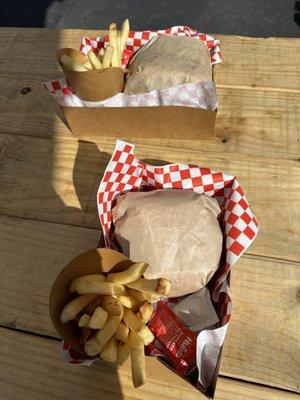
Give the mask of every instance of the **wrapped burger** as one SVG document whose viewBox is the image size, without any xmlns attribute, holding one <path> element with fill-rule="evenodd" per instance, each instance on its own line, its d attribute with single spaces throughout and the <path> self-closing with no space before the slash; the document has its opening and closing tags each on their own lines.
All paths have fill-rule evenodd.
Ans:
<svg viewBox="0 0 300 400">
<path fill-rule="evenodd" d="M 209 51 L 204 42 L 190 37 L 183 36 L 161 35 L 153 38 L 136 53 L 129 65 L 129 74 L 126 81 L 124 92 L 128 94 L 146 93 L 155 89 L 161 90 L 192 82 L 197 82 L 212 81 L 212 69 Z"/>
<path fill-rule="evenodd" d="M 148 192 L 128 193 L 118 197 L 117 203 L 113 210 L 113 217 L 116 238 L 122 249 L 123 253 L 133 261 L 143 259 L 149 263 L 149 267 L 144 276 L 148 279 L 152 279 L 162 276 L 172 281 L 172 290 L 169 297 L 182 296 L 199 290 L 206 285 L 217 269 L 221 258 L 223 236 L 218 219 L 220 208 L 216 199 L 208 196 L 185 190 L 170 190 L 166 189 Z"/>
</svg>

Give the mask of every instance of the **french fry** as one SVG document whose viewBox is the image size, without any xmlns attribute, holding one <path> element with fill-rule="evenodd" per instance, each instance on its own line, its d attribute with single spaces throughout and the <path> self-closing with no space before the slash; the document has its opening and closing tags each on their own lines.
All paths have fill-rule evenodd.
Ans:
<svg viewBox="0 0 300 400">
<path fill-rule="evenodd" d="M 83 314 L 79 320 L 78 325 L 78 326 L 82 328 L 89 327 L 89 323 L 91 319 L 91 316 L 87 314 Z"/>
<path fill-rule="evenodd" d="M 112 67 L 120 67 L 120 60 L 118 48 L 117 32 L 116 25 L 115 23 L 111 23 L 109 27 L 109 42 L 110 44 L 113 48 L 114 49 L 111 62 Z"/>
<path fill-rule="evenodd" d="M 130 333 L 131 341 L 131 365 L 132 377 L 133 383 L 135 388 L 139 387 L 146 383 L 145 357 L 144 350 L 144 344 L 141 339 L 135 332 L 131 331 Z"/>
<path fill-rule="evenodd" d="M 131 282 L 135 281 L 143 275 L 148 267 L 148 264 L 144 262 L 137 262 L 130 266 L 127 270 L 119 272 L 113 273 L 108 274 L 107 279 L 107 281 L 113 282 L 114 283 L 125 284 L 125 285 Z"/>
<path fill-rule="evenodd" d="M 122 58 L 122 54 L 125 48 L 125 47 L 128 37 L 130 29 L 129 20 L 127 19 L 126 18 L 122 25 L 121 35 L 120 42 L 120 46 L 119 50 L 120 54 L 120 58 Z"/>
<path fill-rule="evenodd" d="M 108 45 L 105 49 L 104 51 L 103 62 L 102 61 L 103 68 L 106 68 L 110 66 L 112 59 L 112 57 L 114 52 L 114 48 L 110 45 Z"/>
<path fill-rule="evenodd" d="M 90 50 L 87 55 L 91 64 L 93 68 L 97 70 L 102 69 L 102 64 L 98 58 L 93 51 L 94 50 Z"/>
<path fill-rule="evenodd" d="M 146 300 L 144 295 L 146 294 L 144 293 L 143 293 L 138 290 L 130 288 L 128 288 L 128 296 L 133 297 L 137 300 L 139 304 L 143 303 Z"/>
<path fill-rule="evenodd" d="M 108 314 L 102 307 L 98 306 L 95 310 L 89 322 L 89 328 L 94 329 L 102 329 L 104 326 L 107 320 L 108 316 Z"/>
<path fill-rule="evenodd" d="M 124 311 L 123 316 L 123 320 L 130 329 L 138 334 L 138 335 L 143 341 L 145 345 L 149 344 L 154 340 L 154 336 L 150 329 L 142 322 L 140 318 L 139 318 L 129 309 L 124 308 Z"/>
<path fill-rule="evenodd" d="M 130 333 L 127 338 L 125 343 L 119 342 L 118 346 L 117 365 L 123 365 L 129 356 L 131 351 L 131 342 Z"/>
<path fill-rule="evenodd" d="M 138 313 L 136 314 L 138 318 L 140 318 L 144 324 L 147 324 L 149 321 L 154 311 L 150 303 L 146 301 L 141 305 L 140 305 Z"/>
<path fill-rule="evenodd" d="M 92 280 L 89 278 L 83 279 L 77 282 L 76 286 L 71 283 L 70 290 L 73 291 L 75 290 L 78 294 L 87 294 L 108 295 L 126 295 L 126 290 L 124 286 L 119 284 L 115 284 L 110 282 L 104 282 L 99 279 Z M 83 278 L 85 277 L 80 277 Z"/>
<path fill-rule="evenodd" d="M 102 47 L 99 51 L 98 55 L 98 59 L 99 59 L 101 63 L 103 63 L 104 49 L 104 47 Z"/>
<path fill-rule="evenodd" d="M 129 283 L 126 285 L 130 288 L 138 290 L 142 292 L 143 292 L 162 295 L 167 297 L 170 292 L 171 288 L 171 283 L 168 279 L 162 278 L 153 279 L 149 280 L 142 278 L 140 278 L 135 281 Z"/>
<path fill-rule="evenodd" d="M 90 356 L 94 356 L 98 354 L 99 354 L 102 349 L 102 346 L 100 342 L 98 341 L 97 336 L 98 335 L 95 335 L 91 338 L 90 338 L 85 342 L 84 347 L 85 352 Z"/>
<path fill-rule="evenodd" d="M 83 65 L 86 69 L 90 70 L 94 69 L 93 68 L 89 60 L 85 61 L 83 64 L 82 62 L 82 67 Z"/>
<path fill-rule="evenodd" d="M 105 277 L 103 275 L 99 274 L 92 274 L 90 275 L 81 276 L 79 277 L 74 279 L 71 283 L 69 288 L 70 292 L 74 292 L 84 284 L 90 283 L 103 282 L 105 281 Z"/>
<path fill-rule="evenodd" d="M 115 315 L 117 316 L 122 315 L 123 311 L 123 306 L 119 300 L 118 299 L 111 296 L 103 296 L 101 305 L 103 309 L 107 311 L 107 313 L 112 314 L 110 315 Z"/>
<path fill-rule="evenodd" d="M 117 296 L 118 299 L 122 305 L 134 311 L 135 312 L 137 311 L 140 304 L 143 300 L 139 301 L 136 297 L 132 296 Z M 132 290 L 134 289 L 129 289 Z"/>
<path fill-rule="evenodd" d="M 101 358 L 106 361 L 111 363 L 115 363 L 117 359 L 118 349 L 118 343 L 117 341 L 113 336 L 106 344 L 100 354 L 100 358 Z"/>
<path fill-rule="evenodd" d="M 108 341 L 116 332 L 120 322 L 122 318 L 122 316 L 115 316 L 109 315 L 105 324 L 103 328 L 98 332 L 96 336 L 99 343 L 100 343 L 100 347 L 99 352 L 101 352 Z"/>
<path fill-rule="evenodd" d="M 79 340 L 82 345 L 84 346 L 84 345 L 90 336 L 92 331 L 91 329 L 87 327 L 83 327 L 82 329 L 81 327 L 82 334 Z"/>
<path fill-rule="evenodd" d="M 121 321 L 119 325 L 115 334 L 115 339 L 119 340 L 125 343 L 127 339 L 129 333 L 129 329 L 127 325 L 123 322 Z"/>
<path fill-rule="evenodd" d="M 83 295 L 78 297 L 69 302 L 64 308 L 61 314 L 60 319 L 61 323 L 65 323 L 73 319 L 79 314 L 82 309 L 88 305 L 91 301 L 95 299 L 96 296 L 92 294 L 85 294 Z"/>
<path fill-rule="evenodd" d="M 121 61 L 121 56 L 122 54 L 120 49 L 121 43 L 121 32 L 118 32 L 117 35 L 118 51 L 119 53 L 119 58 Z"/>
<path fill-rule="evenodd" d="M 91 316 L 92 316 L 95 310 L 98 306 L 101 306 L 102 300 L 102 296 L 97 296 L 89 305 L 82 310 L 82 312 Z"/>
<path fill-rule="evenodd" d="M 60 60 L 62 64 L 63 64 L 69 69 L 79 72 L 85 72 L 89 70 L 83 66 L 84 65 L 78 63 L 69 56 L 65 54 L 63 54 Z"/>
</svg>

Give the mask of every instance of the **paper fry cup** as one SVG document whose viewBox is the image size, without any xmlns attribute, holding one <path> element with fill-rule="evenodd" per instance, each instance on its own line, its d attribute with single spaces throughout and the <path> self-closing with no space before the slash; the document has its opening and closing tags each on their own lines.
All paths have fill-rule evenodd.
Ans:
<svg viewBox="0 0 300 400">
<path fill-rule="evenodd" d="M 118 271 L 125 270 L 134 263 L 125 256 L 117 251 L 105 248 L 97 248 L 81 254 L 72 260 L 61 272 L 58 276 L 53 285 L 50 293 L 49 308 L 51 319 L 56 330 L 63 340 L 70 345 L 75 350 L 84 355 L 86 355 L 82 346 L 79 341 L 81 335 L 81 331 L 73 321 L 63 324 L 60 321 L 60 316 L 63 309 L 66 304 L 79 295 L 69 292 L 69 286 L 72 280 L 80 276 L 98 273 L 106 273 L 110 271 Z"/>
<path fill-rule="evenodd" d="M 89 101 L 99 101 L 104 100 L 122 92 L 124 84 L 124 73 L 122 68 L 116 67 L 103 68 L 99 70 L 89 70 L 85 72 L 78 72 L 67 68 L 60 62 L 61 58 L 64 54 L 70 56 L 79 63 L 83 63 L 88 60 L 83 54 L 76 50 L 69 48 L 62 48 L 57 53 L 57 60 L 75 93 L 84 100 Z"/>
</svg>

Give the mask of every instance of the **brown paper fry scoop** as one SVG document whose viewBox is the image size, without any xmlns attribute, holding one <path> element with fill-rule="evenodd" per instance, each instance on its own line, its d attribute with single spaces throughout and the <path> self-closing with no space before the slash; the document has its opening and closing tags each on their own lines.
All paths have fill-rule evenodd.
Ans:
<svg viewBox="0 0 300 400">
<path fill-rule="evenodd" d="M 105 273 L 110 271 L 115 272 L 121 271 L 126 269 L 134 263 L 125 256 L 117 251 L 105 248 L 97 248 L 81 254 L 72 260 L 61 272 L 56 279 L 53 285 L 50 293 L 49 308 L 51 319 L 56 330 L 66 343 L 81 354 L 85 354 L 83 347 L 79 341 L 81 333 L 74 321 L 70 321 L 66 323 L 62 324 L 60 320 L 60 316 L 63 309 L 66 304 L 79 295 L 69 292 L 69 286 L 71 281 L 80 276 L 101 273 Z"/>
<path fill-rule="evenodd" d="M 80 64 L 84 64 L 88 59 L 83 54 L 76 50 L 69 48 L 63 48 L 58 51 L 56 56 L 58 62 L 75 93 L 82 99 L 88 101 L 100 101 L 111 97 L 123 91 L 124 81 L 124 73 L 122 68 L 116 67 L 103 68 L 98 70 L 89 70 L 82 72 L 74 71 L 66 67 L 61 61 L 61 57 L 64 55 L 70 56 L 75 61 Z"/>
</svg>

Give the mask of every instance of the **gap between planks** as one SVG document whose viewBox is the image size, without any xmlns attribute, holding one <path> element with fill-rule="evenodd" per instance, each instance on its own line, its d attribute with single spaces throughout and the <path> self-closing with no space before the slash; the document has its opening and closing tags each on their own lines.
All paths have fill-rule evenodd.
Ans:
<svg viewBox="0 0 300 400">
<path fill-rule="evenodd" d="M 267 86 L 258 86 L 254 85 L 250 86 L 244 85 L 235 85 L 219 84 L 215 82 L 216 84 L 216 88 L 229 89 L 243 90 L 260 91 L 278 92 L 283 93 L 300 94 L 300 89 L 283 88 L 279 87 Z"/>
</svg>

